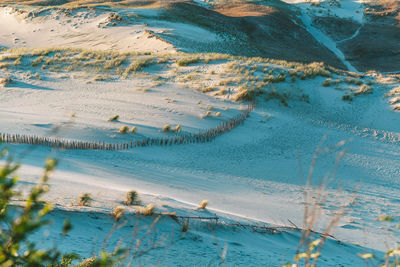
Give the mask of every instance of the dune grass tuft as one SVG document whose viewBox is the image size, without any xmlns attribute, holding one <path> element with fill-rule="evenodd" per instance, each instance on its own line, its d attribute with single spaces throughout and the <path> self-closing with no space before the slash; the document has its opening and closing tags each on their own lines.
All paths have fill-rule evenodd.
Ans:
<svg viewBox="0 0 400 267">
<path fill-rule="evenodd" d="M 129 132 L 129 127 L 125 125 L 126 126 L 121 126 L 118 132 L 119 133 L 125 133 Z"/>
<path fill-rule="evenodd" d="M 7 87 L 11 82 L 12 84 L 12 80 L 8 75 L 7 77 L 1 78 L 0 81 L 0 86 L 5 87 Z"/>
<path fill-rule="evenodd" d="M 155 211 L 156 208 L 154 204 L 150 204 L 145 207 L 138 207 L 136 211 L 137 213 L 138 214 L 146 216 L 150 216 L 154 215 Z"/>
<path fill-rule="evenodd" d="M 373 93 L 372 92 L 372 88 L 369 86 L 365 84 L 362 84 L 354 93 L 355 96 L 361 95 L 365 95 Z"/>
<path fill-rule="evenodd" d="M 200 59 L 199 57 L 189 57 L 185 58 L 181 58 L 176 61 L 177 65 L 180 66 L 186 66 L 190 64 L 198 63 Z"/>
<path fill-rule="evenodd" d="M 199 209 L 204 209 L 202 210 L 206 209 L 207 206 L 209 202 L 208 200 L 202 200 L 199 206 Z"/>
<path fill-rule="evenodd" d="M 115 221 L 119 221 L 122 217 L 124 213 L 124 208 L 120 206 L 116 206 L 118 207 L 115 207 L 112 213 L 113 217 L 114 217 Z"/>
<path fill-rule="evenodd" d="M 162 131 L 163 132 L 169 132 L 171 130 L 171 126 L 168 124 L 167 124 L 163 126 Z"/>
<path fill-rule="evenodd" d="M 119 117 L 119 115 L 115 115 L 115 116 L 109 118 L 108 121 L 118 121 Z"/>
<path fill-rule="evenodd" d="M 181 130 L 181 125 L 179 124 L 172 130 L 175 132 L 180 132 Z"/>
</svg>

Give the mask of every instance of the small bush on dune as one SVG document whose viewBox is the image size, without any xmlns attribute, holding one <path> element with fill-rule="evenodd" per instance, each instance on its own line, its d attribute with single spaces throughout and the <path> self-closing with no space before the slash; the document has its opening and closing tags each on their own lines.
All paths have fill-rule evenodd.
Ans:
<svg viewBox="0 0 400 267">
<path fill-rule="evenodd" d="M 118 132 L 119 133 L 125 133 L 129 132 L 129 127 L 125 125 L 126 126 L 121 126 Z"/>
<path fill-rule="evenodd" d="M 132 190 L 132 191 L 127 192 L 126 197 L 124 203 L 126 205 L 139 205 L 141 202 L 139 198 L 138 193 L 136 191 Z"/>
<path fill-rule="evenodd" d="M 221 115 L 221 112 L 216 112 L 215 116 L 218 117 L 222 116 Z"/>
<path fill-rule="evenodd" d="M 171 130 L 171 126 L 167 124 L 163 126 L 162 131 L 163 132 L 169 132 Z"/>
<path fill-rule="evenodd" d="M 131 133 L 135 133 L 137 129 L 137 127 L 135 126 L 133 126 L 130 131 Z"/>
<path fill-rule="evenodd" d="M 207 206 L 209 202 L 208 200 L 205 200 L 201 201 L 201 202 L 199 206 L 199 209 L 206 209 Z"/>
<path fill-rule="evenodd" d="M 181 128 L 181 125 L 179 124 L 174 128 L 174 132 L 180 132 Z"/>
<path fill-rule="evenodd" d="M 242 87 L 244 88 L 240 88 L 238 93 L 234 96 L 234 101 L 254 101 L 256 97 L 256 92 L 254 89 L 246 88 Z"/>
<path fill-rule="evenodd" d="M 85 193 L 81 195 L 78 198 L 78 205 L 81 206 L 85 206 L 90 205 L 93 200 L 90 194 L 89 193 Z"/>
<path fill-rule="evenodd" d="M 118 121 L 119 117 L 119 115 L 115 115 L 115 116 L 109 118 L 108 121 Z"/>
</svg>

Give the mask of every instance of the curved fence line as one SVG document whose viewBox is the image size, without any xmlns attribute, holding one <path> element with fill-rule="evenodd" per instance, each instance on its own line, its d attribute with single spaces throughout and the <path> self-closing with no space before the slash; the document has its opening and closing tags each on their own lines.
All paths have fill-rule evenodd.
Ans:
<svg viewBox="0 0 400 267">
<path fill-rule="evenodd" d="M 194 134 L 176 135 L 178 136 L 151 138 L 145 138 L 142 140 L 132 140 L 127 142 L 121 143 L 91 142 L 72 140 L 62 138 L 44 137 L 33 135 L 16 134 L 0 133 L 0 139 L 6 143 L 23 144 L 40 145 L 64 149 L 91 150 L 121 150 L 132 149 L 137 147 L 156 146 L 169 146 L 178 144 L 201 143 L 210 142 L 220 135 L 231 130 L 237 126 L 243 123 L 245 119 L 249 116 L 250 111 L 255 107 L 252 103 L 245 111 L 231 119 L 220 124 L 215 128 Z"/>
</svg>

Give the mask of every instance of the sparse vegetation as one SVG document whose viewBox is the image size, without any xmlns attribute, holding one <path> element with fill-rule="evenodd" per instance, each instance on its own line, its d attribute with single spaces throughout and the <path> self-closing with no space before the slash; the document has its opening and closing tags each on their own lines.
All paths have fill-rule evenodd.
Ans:
<svg viewBox="0 0 400 267">
<path fill-rule="evenodd" d="M 168 124 L 167 124 L 163 126 L 162 131 L 163 132 L 169 132 L 171 130 L 171 126 Z"/>
<path fill-rule="evenodd" d="M 121 126 L 118 132 L 119 133 L 128 133 L 129 131 L 129 127 L 125 125 L 126 126 Z"/>
<path fill-rule="evenodd" d="M 140 59 L 133 61 L 125 71 L 123 74 L 123 78 L 127 78 L 130 73 L 142 70 L 143 68 L 151 65 L 156 63 L 157 62 L 153 59 L 155 58 L 147 58 L 143 59 Z"/>
<path fill-rule="evenodd" d="M 146 216 L 150 216 L 154 215 L 155 211 L 156 208 L 154 204 L 149 204 L 145 207 L 138 207 L 136 211 L 138 214 Z"/>
<path fill-rule="evenodd" d="M 302 94 L 299 99 L 301 101 L 308 103 L 310 103 L 310 96 L 307 94 Z"/>
<path fill-rule="evenodd" d="M 369 86 L 365 84 L 361 84 L 360 86 L 354 93 L 355 96 L 362 95 L 371 94 L 372 92 L 372 88 Z"/>
<path fill-rule="evenodd" d="M 138 205 L 142 202 L 140 200 L 137 192 L 133 190 L 130 191 L 126 193 L 126 197 L 124 203 L 126 205 Z"/>
<path fill-rule="evenodd" d="M 202 200 L 199 206 L 199 209 L 204 209 L 202 210 L 206 209 L 206 208 L 209 203 L 209 201 L 207 200 Z"/>
<path fill-rule="evenodd" d="M 345 83 L 349 84 L 358 85 L 362 85 L 362 81 L 360 79 L 356 79 L 351 77 L 346 77 L 344 80 Z"/>
<path fill-rule="evenodd" d="M 10 84 L 12 83 L 12 79 L 8 76 L 7 77 L 1 78 L 0 81 L 0 86 L 5 87 L 6 87 Z"/>
<path fill-rule="evenodd" d="M 78 198 L 78 205 L 81 206 L 86 206 L 90 205 L 93 200 L 90 194 L 89 193 L 85 193 L 81 195 Z"/>
<path fill-rule="evenodd" d="M 353 100 L 353 96 L 351 94 L 347 93 L 342 96 L 342 100 L 345 101 L 351 102 Z"/>
<path fill-rule="evenodd" d="M 328 87 L 332 85 L 332 79 L 328 78 L 323 82 L 322 86 L 323 84 L 324 87 Z"/>
<path fill-rule="evenodd" d="M 118 121 L 119 119 L 119 115 L 116 115 L 111 117 L 107 120 L 113 122 L 114 121 Z"/>
<path fill-rule="evenodd" d="M 113 217 L 114 217 L 115 221 L 119 221 L 122 217 L 124 213 L 125 209 L 123 207 L 119 206 L 115 207 L 112 213 Z"/>
<path fill-rule="evenodd" d="M 238 92 L 234 97 L 234 101 L 254 101 L 256 97 L 256 91 L 252 88 L 240 87 Z"/>
<path fill-rule="evenodd" d="M 191 64 L 198 63 L 200 59 L 199 57 L 183 57 L 185 58 L 181 58 L 176 61 L 176 64 L 179 66 L 186 66 Z"/>
<path fill-rule="evenodd" d="M 181 231 L 183 232 L 187 232 L 189 228 L 189 218 L 187 218 L 182 224 L 182 226 Z"/>
<path fill-rule="evenodd" d="M 181 130 L 181 125 L 179 124 L 177 125 L 176 126 L 173 130 L 175 132 L 180 132 Z"/>
<path fill-rule="evenodd" d="M 282 104 L 286 107 L 288 107 L 289 106 L 287 101 L 290 97 L 291 96 L 287 93 L 281 93 L 279 92 L 275 89 L 271 89 L 267 94 L 267 95 L 265 99 L 267 101 L 274 99 L 275 99 L 279 100 L 281 104 Z"/>
<path fill-rule="evenodd" d="M 400 96 L 400 86 L 398 87 L 396 87 L 389 91 L 390 92 L 385 95 L 387 97 Z"/>
</svg>

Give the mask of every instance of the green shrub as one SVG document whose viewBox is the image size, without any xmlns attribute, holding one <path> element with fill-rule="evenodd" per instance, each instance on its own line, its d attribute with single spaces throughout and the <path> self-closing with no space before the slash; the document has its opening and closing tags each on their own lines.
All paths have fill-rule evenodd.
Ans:
<svg viewBox="0 0 400 267">
<path fill-rule="evenodd" d="M 93 200 L 90 194 L 89 193 L 85 193 L 81 195 L 78 198 L 78 205 L 81 206 L 85 206 L 90 205 L 90 204 Z"/>
<path fill-rule="evenodd" d="M 141 201 L 140 200 L 137 192 L 133 190 L 128 192 L 127 191 L 126 197 L 124 203 L 126 205 L 139 205 Z"/>
</svg>

